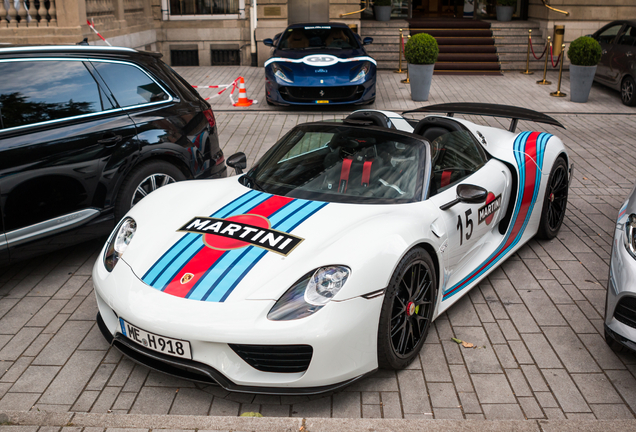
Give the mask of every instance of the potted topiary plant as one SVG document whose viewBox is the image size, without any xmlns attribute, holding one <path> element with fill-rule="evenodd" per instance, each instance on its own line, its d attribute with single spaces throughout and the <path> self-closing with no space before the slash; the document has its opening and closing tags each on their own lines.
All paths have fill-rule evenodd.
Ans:
<svg viewBox="0 0 636 432">
<path fill-rule="evenodd" d="M 496 0 L 496 13 L 498 21 L 511 21 L 514 8 L 517 4 L 517 0 Z"/>
<path fill-rule="evenodd" d="M 391 0 L 374 0 L 373 5 L 374 14 L 377 21 L 389 21 L 391 15 L 392 5 Z"/>
<path fill-rule="evenodd" d="M 409 77 L 410 83 L 412 100 L 417 101 L 427 101 L 428 99 L 434 68 L 439 52 L 439 48 L 436 39 L 430 35 L 425 33 L 420 33 L 411 37 L 405 45 L 404 54 L 408 64 Z"/>
<path fill-rule="evenodd" d="M 602 49 L 599 43 L 594 39 L 588 36 L 582 36 L 571 42 L 567 54 L 571 63 L 569 68 L 570 74 L 570 101 L 575 102 L 583 103 L 587 102 L 595 74 L 597 66 L 602 54 Z"/>
</svg>

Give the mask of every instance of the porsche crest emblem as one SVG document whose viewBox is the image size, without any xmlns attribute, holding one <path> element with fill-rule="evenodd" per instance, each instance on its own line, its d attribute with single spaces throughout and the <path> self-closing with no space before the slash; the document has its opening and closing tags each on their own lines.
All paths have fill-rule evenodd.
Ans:
<svg viewBox="0 0 636 432">
<path fill-rule="evenodd" d="M 189 282 L 194 276 L 192 273 L 185 273 L 182 277 L 180 281 L 181 284 L 185 284 Z"/>
</svg>

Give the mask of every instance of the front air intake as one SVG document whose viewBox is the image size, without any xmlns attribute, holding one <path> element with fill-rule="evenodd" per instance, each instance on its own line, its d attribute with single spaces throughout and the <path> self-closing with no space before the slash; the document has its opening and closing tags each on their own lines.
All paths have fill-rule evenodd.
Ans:
<svg viewBox="0 0 636 432">
<path fill-rule="evenodd" d="M 246 362 L 255 369 L 265 372 L 286 373 L 294 373 L 303 372 L 308 369 L 313 353 L 313 348 L 308 345 L 247 345 L 229 344 L 230 347 Z"/>
<path fill-rule="evenodd" d="M 624 324 L 633 328 L 636 328 L 636 297 L 626 296 L 620 299 L 615 309 L 614 316 L 615 319 Z"/>
</svg>

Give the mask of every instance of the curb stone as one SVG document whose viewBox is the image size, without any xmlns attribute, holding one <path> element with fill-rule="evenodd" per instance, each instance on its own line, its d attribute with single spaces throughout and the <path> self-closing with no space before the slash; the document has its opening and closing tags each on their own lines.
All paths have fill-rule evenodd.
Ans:
<svg viewBox="0 0 636 432">
<path fill-rule="evenodd" d="M 435 432 L 439 430 L 463 432 L 578 432 L 582 430 L 589 432 L 623 432 L 627 430 L 636 430 L 636 420 L 460 420 L 376 419 L 335 419 L 327 418 L 227 417 L 170 415 L 103 414 L 81 413 L 71 413 L 7 411 L 0 414 L 0 423 L 10 422 L 15 430 L 21 426 L 72 426 L 78 428 L 88 427 L 160 430 L 220 430 L 266 432 L 336 432 L 344 430 L 378 432 Z"/>
</svg>

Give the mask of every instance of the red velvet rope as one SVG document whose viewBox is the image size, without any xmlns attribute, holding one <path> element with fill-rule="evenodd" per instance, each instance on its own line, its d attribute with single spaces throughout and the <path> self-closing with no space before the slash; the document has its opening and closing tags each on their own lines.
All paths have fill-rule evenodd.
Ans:
<svg viewBox="0 0 636 432">
<path fill-rule="evenodd" d="M 553 48 L 554 47 L 550 46 L 550 57 L 551 63 L 553 68 L 556 68 L 559 64 L 563 51 L 562 51 L 557 59 L 556 65 L 553 61 Z"/>
<path fill-rule="evenodd" d="M 529 37 L 529 41 L 531 50 L 533 55 L 536 60 L 540 60 L 546 52 L 547 48 L 547 43 L 542 54 L 540 55 L 542 56 L 537 57 L 534 51 L 531 37 Z"/>
</svg>

